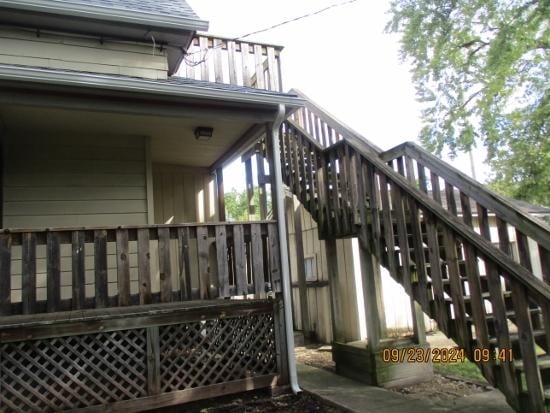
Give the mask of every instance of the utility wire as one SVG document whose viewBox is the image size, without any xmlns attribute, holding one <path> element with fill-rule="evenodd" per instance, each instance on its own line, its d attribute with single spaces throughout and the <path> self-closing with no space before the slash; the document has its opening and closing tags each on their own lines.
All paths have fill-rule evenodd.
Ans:
<svg viewBox="0 0 550 413">
<path fill-rule="evenodd" d="M 331 9 L 341 7 L 353 3 L 357 2 L 359 0 L 348 0 L 332 4 L 319 10 L 302 15 L 276 24 L 269 27 L 245 34 L 231 39 L 231 41 L 237 41 L 245 38 L 250 36 L 269 31 L 287 24 L 291 23 L 307 18 L 323 13 Z M 208 57 L 208 51 L 214 49 L 218 48 L 223 47 L 223 43 L 219 43 L 211 48 L 201 49 L 193 52 L 186 55 L 184 59 L 185 63 L 189 66 L 196 66 L 206 61 Z M 194 55 L 199 53 L 203 53 L 203 57 L 197 61 L 191 61 L 186 58 L 189 56 Z"/>
</svg>

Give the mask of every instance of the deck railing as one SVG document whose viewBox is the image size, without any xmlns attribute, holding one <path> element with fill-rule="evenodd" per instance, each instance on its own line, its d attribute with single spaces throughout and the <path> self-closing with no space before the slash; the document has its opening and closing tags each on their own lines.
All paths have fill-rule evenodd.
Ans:
<svg viewBox="0 0 550 413">
<path fill-rule="evenodd" d="M 214 36 L 206 34 L 198 34 L 193 40 L 179 69 L 178 75 L 192 79 L 250 87 L 281 92 L 283 90 L 281 72 L 280 54 L 283 48 L 280 46 Z"/>
<path fill-rule="evenodd" d="M 94 308 L 99 308 L 203 299 L 224 298 L 253 294 L 257 298 L 265 298 L 269 291 L 278 291 L 280 286 L 280 259 L 276 221 L 259 221 L 251 223 L 220 223 L 55 229 L 33 230 L 4 230 L 0 235 L 0 315 L 28 314 Z"/>
</svg>

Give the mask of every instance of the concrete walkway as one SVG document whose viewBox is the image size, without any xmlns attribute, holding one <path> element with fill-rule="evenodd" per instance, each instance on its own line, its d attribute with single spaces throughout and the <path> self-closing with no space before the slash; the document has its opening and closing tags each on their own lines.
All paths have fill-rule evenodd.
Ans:
<svg viewBox="0 0 550 413">
<path fill-rule="evenodd" d="M 412 399 L 398 393 L 376 387 L 366 385 L 346 378 L 324 370 L 298 363 L 299 384 L 304 390 L 315 394 L 328 401 L 352 412 L 361 413 L 433 413 L 437 412 L 468 413 L 515 413 L 507 404 L 503 395 L 496 390 L 481 393 L 458 399 L 453 404 L 425 399 Z"/>
</svg>

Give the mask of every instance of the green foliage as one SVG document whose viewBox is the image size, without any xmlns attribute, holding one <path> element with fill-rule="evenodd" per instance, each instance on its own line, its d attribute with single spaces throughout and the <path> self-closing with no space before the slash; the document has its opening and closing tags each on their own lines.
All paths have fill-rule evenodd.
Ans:
<svg viewBox="0 0 550 413">
<path fill-rule="evenodd" d="M 391 6 L 392 19 L 387 26 L 388 31 L 401 34 L 401 58 L 411 62 L 418 98 L 424 105 L 422 114 L 424 125 L 419 138 L 427 148 L 438 154 L 447 149 L 451 155 L 482 145 L 487 149 L 489 163 L 493 171 L 492 186 L 510 196 L 550 206 L 550 0 L 511 0 L 507 1 L 475 0 L 393 0 Z"/>
<path fill-rule="evenodd" d="M 246 190 L 239 191 L 232 187 L 231 191 L 225 193 L 225 204 L 228 221 L 246 221 L 250 219 L 260 219 L 259 198 L 259 188 L 254 188 L 254 192 L 252 202 L 255 213 L 249 217 L 248 212 L 248 200 Z M 271 211 L 271 203 L 268 196 L 267 211 Z"/>
</svg>

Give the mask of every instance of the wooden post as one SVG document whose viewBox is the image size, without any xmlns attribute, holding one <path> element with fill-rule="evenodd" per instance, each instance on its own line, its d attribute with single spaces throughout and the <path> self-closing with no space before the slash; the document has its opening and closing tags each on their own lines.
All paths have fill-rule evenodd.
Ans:
<svg viewBox="0 0 550 413">
<path fill-rule="evenodd" d="M 218 206 L 218 217 L 220 222 L 226 221 L 225 202 L 224 193 L 223 170 L 222 168 L 217 168 L 216 171 L 217 194 Z"/>
<path fill-rule="evenodd" d="M 254 195 L 254 188 L 252 170 L 252 163 L 251 158 L 245 159 L 245 172 L 246 182 L 247 194 L 248 216 L 250 221 L 251 215 L 255 215 L 255 208 L 253 199 Z"/>
<path fill-rule="evenodd" d="M 299 287 L 300 305 L 300 310 L 302 322 L 302 329 L 305 340 L 310 340 L 312 337 L 309 315 L 309 307 L 307 293 L 308 295 L 305 272 L 304 251 L 303 243 L 302 222 L 302 205 L 294 199 L 294 220 L 295 242 L 295 246 L 297 269 L 297 275 Z"/>
<path fill-rule="evenodd" d="M 342 296 L 340 292 L 338 276 L 338 264 L 336 239 L 333 238 L 325 240 L 325 245 L 327 261 L 327 266 L 331 303 L 331 316 L 333 336 L 333 342 L 345 342 L 346 338 L 343 328 L 344 323 L 343 319 L 342 300 Z"/>
<path fill-rule="evenodd" d="M 386 330 L 385 313 L 382 292 L 380 264 L 376 256 L 365 249 L 360 242 L 360 259 L 362 282 L 366 320 L 368 348 L 372 354 L 379 350 L 381 340 L 386 334 Z"/>
</svg>

